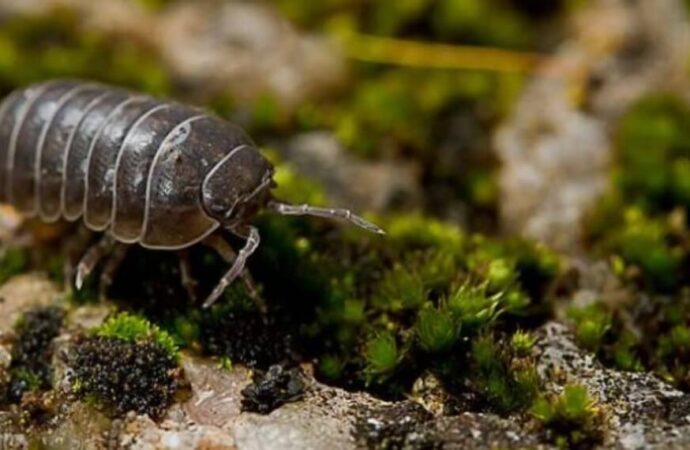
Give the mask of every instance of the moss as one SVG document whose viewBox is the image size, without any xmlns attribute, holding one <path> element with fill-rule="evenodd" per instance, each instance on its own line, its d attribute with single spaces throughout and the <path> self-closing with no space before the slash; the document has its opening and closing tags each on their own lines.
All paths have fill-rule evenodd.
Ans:
<svg viewBox="0 0 690 450">
<path fill-rule="evenodd" d="M 71 383 L 75 394 L 80 398 L 90 402 L 112 416 L 122 416 L 131 410 L 141 414 L 147 414 L 156 419 L 160 418 L 171 403 L 179 389 L 183 386 L 182 373 L 169 349 L 152 340 L 129 341 L 117 338 L 93 335 L 77 339 L 71 352 L 69 365 L 73 372 Z"/>
<path fill-rule="evenodd" d="M 526 47 L 533 38 L 530 28 L 527 24 L 527 18 L 518 11 L 510 8 L 502 8 L 496 2 L 477 0 L 441 0 L 435 9 L 432 18 L 434 28 L 439 35 L 447 39 L 462 39 L 464 42 L 503 46 Z M 493 20 L 487 21 L 482 19 L 490 16 Z"/>
<path fill-rule="evenodd" d="M 393 269 L 386 271 L 378 286 L 373 299 L 380 308 L 398 312 L 404 310 L 413 310 L 417 309 L 425 303 L 427 299 L 427 291 L 422 280 L 422 276 L 410 270 L 409 267 L 400 263 L 394 265 Z"/>
<path fill-rule="evenodd" d="M 474 286 L 466 283 L 452 293 L 447 300 L 448 309 L 455 318 L 462 325 L 464 334 L 468 335 L 474 333 L 488 325 L 495 320 L 500 312 L 501 301 L 503 297 L 502 293 L 491 295 L 487 293 L 487 283 L 478 286 Z"/>
<path fill-rule="evenodd" d="M 513 350 L 517 356 L 522 357 L 528 356 L 530 352 L 537 341 L 537 337 L 528 332 L 520 330 L 518 330 L 511 336 L 510 343 Z"/>
<path fill-rule="evenodd" d="M 611 314 L 605 306 L 599 303 L 595 303 L 587 307 L 581 308 L 575 308 L 571 307 L 568 311 L 568 316 L 574 323 L 576 339 L 579 345 L 588 350 L 596 352 L 600 349 L 605 335 L 610 330 L 612 318 Z"/>
<path fill-rule="evenodd" d="M 143 317 L 125 312 L 123 312 L 106 320 L 104 323 L 92 330 L 94 334 L 101 337 L 120 340 L 130 342 L 135 342 L 151 341 L 155 343 L 163 349 L 173 358 L 178 358 L 179 349 L 177 344 L 172 336 L 157 326 L 152 324 Z"/>
<path fill-rule="evenodd" d="M 619 251 L 622 258 L 630 265 L 636 265 L 641 269 L 645 278 L 652 289 L 668 292 L 677 287 L 680 280 L 679 271 L 684 250 L 680 247 L 673 245 L 672 230 L 667 222 L 662 218 L 650 218 L 638 209 L 632 208 L 625 212 L 625 219 L 619 234 L 613 236 L 611 246 L 614 251 Z"/>
<path fill-rule="evenodd" d="M 604 415 L 603 411 L 589 395 L 585 387 L 578 385 L 569 385 L 564 388 L 563 393 L 557 396 L 541 397 L 536 400 L 531 410 L 532 414 L 545 432 L 545 437 L 560 448 L 588 448 L 602 442 L 603 438 Z"/>
<path fill-rule="evenodd" d="M 646 209 L 667 209 L 675 204 L 690 205 L 690 197 L 685 197 L 686 191 L 684 185 L 687 181 L 682 177 L 690 152 L 689 138 L 690 108 L 678 98 L 667 96 L 650 96 L 639 101 L 621 120 L 618 132 L 619 170 L 615 181 L 625 197 Z"/>
<path fill-rule="evenodd" d="M 231 357 L 223 356 L 219 358 L 218 364 L 218 368 L 229 371 L 232 369 L 233 365 Z"/>
<path fill-rule="evenodd" d="M 427 308 L 420 310 L 415 327 L 416 334 L 421 348 L 430 353 L 441 353 L 447 351 L 458 341 L 460 329 L 459 323 L 448 310 L 437 308 Z"/>
<path fill-rule="evenodd" d="M 408 390 L 416 377 L 424 370 L 436 371 L 442 379 L 459 383 L 468 376 L 463 367 L 466 349 L 479 334 L 509 330 L 521 325 L 528 329 L 540 323 L 542 311 L 548 310 L 544 295 L 559 269 L 558 259 L 541 247 L 528 244 L 466 235 L 459 227 L 417 215 L 399 215 L 385 218 L 383 225 L 389 233 L 386 239 L 378 239 L 329 224 L 314 225 L 298 220 L 289 222 L 266 215 L 262 218 L 261 229 L 265 244 L 257 253 L 254 275 L 264 284 L 270 309 L 283 320 L 294 323 L 288 330 L 279 325 L 280 333 L 290 336 L 302 356 L 313 355 L 319 362 L 317 373 L 329 382 L 368 389 L 386 397 L 398 398 Z M 200 327 L 205 347 L 215 354 L 230 355 L 235 362 L 251 361 L 257 358 L 237 355 L 262 341 L 254 328 L 246 341 L 242 336 L 231 339 L 232 333 L 244 329 L 245 318 L 231 312 L 228 324 L 218 318 L 218 325 L 206 324 Z M 280 361 L 282 357 L 279 352 L 263 359 L 263 366 Z M 274 339 L 257 347 L 270 354 Z"/>
<path fill-rule="evenodd" d="M 25 249 L 15 247 L 13 248 L 9 248 L 5 250 L 0 263 L 0 284 L 5 282 L 10 278 L 25 271 L 28 265 L 28 256 Z"/>
<path fill-rule="evenodd" d="M 289 164 L 277 162 L 274 178 L 277 186 L 273 193 L 276 198 L 298 204 L 304 203 L 317 206 L 327 204 L 323 190 L 319 185 L 300 175 Z M 276 157 L 271 158 L 275 164 Z"/>
<path fill-rule="evenodd" d="M 504 414 L 526 409 L 532 402 L 536 396 L 540 387 L 540 380 L 537 374 L 534 362 L 528 359 L 522 359 L 514 358 L 510 347 L 500 343 L 491 336 L 485 335 L 473 340 L 470 355 L 471 373 L 470 378 L 474 390 L 479 393 L 491 409 Z"/>
<path fill-rule="evenodd" d="M 12 403 L 18 403 L 26 392 L 38 390 L 49 390 L 52 386 L 52 341 L 59 333 L 62 326 L 64 312 L 60 307 L 50 306 L 36 308 L 28 311 L 21 316 L 14 328 L 15 340 L 11 353 L 10 378 L 5 401 Z"/>
<path fill-rule="evenodd" d="M 682 282 L 682 270 L 687 259 L 688 249 L 684 239 L 686 220 L 684 216 L 690 202 L 687 180 L 690 157 L 689 135 L 690 107 L 677 97 L 653 95 L 642 99 L 630 109 L 620 122 L 617 135 L 617 165 L 611 186 L 611 192 L 597 209 L 589 223 L 590 238 L 599 253 L 619 255 L 626 266 L 626 275 L 633 274 L 635 268 L 641 273 L 636 277 L 644 284 L 644 288 L 652 291 L 670 293 L 677 289 Z"/>
<path fill-rule="evenodd" d="M 284 361 L 291 361 L 294 357 L 294 351 L 290 329 L 283 328 L 273 316 L 265 316 L 256 311 L 236 311 L 226 305 L 216 305 L 207 313 L 202 315 L 199 321 L 199 338 L 202 350 L 207 354 L 223 356 L 230 359 L 234 362 L 244 364 L 264 370 L 273 364 Z"/>
<path fill-rule="evenodd" d="M 424 217 L 414 214 L 412 215 L 401 215 L 390 218 L 383 225 L 386 231 L 387 244 L 400 248 L 430 248 L 444 249 L 453 253 L 460 252 L 463 248 L 466 238 L 463 232 L 458 227 L 430 218 Z"/>
<path fill-rule="evenodd" d="M 365 351 L 366 366 L 365 371 L 369 377 L 369 381 L 381 381 L 386 379 L 395 369 L 402 357 L 395 338 L 391 333 L 383 333 L 372 338 L 366 343 L 364 353 Z"/>
</svg>

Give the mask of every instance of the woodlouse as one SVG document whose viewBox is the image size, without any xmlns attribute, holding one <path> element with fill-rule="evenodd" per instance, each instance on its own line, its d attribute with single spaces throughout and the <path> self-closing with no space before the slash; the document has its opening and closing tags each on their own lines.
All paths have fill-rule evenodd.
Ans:
<svg viewBox="0 0 690 450">
<path fill-rule="evenodd" d="M 100 259 L 114 246 L 111 258 L 103 271 L 104 280 L 110 277 L 124 255 L 127 244 L 138 244 L 146 248 L 181 251 L 203 240 L 232 264 L 203 305 L 212 304 L 236 277 L 241 276 L 249 287 L 251 282 L 244 268 L 247 259 L 260 243 L 259 231 L 250 223 L 258 211 L 267 208 L 285 215 L 310 215 L 347 220 L 372 232 L 383 233 L 381 229 L 344 209 L 332 209 L 282 203 L 272 197 L 274 167 L 264 158 L 250 138 L 238 127 L 194 107 L 92 82 L 72 80 L 52 80 L 14 91 L 0 104 L 0 201 L 10 203 L 27 216 L 38 216 L 45 221 L 82 219 L 89 229 L 105 232 L 104 238 L 85 253 L 77 267 L 76 284 L 78 289 Z M 223 228 L 247 241 L 237 255 L 216 231 Z M 188 288 L 191 283 L 185 258 L 181 258 L 183 281 Z"/>
</svg>

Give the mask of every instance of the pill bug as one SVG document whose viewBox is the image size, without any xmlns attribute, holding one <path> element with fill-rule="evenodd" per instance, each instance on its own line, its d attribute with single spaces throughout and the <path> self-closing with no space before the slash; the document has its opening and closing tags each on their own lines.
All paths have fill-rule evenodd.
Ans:
<svg viewBox="0 0 690 450">
<path fill-rule="evenodd" d="M 27 216 L 35 216 L 47 222 L 63 219 L 70 221 L 82 220 L 89 229 L 105 233 L 100 242 L 88 249 L 77 266 L 75 285 L 80 289 L 84 279 L 101 259 L 110 253 L 110 258 L 103 271 L 103 280 L 108 281 L 122 259 L 128 245 L 137 244 L 146 248 L 180 251 L 183 282 L 187 288 L 192 284 L 184 256 L 186 248 L 201 242 L 215 248 L 231 265 L 206 300 L 204 306 L 212 304 L 235 278 L 241 277 L 250 288 L 251 280 L 244 268 L 247 258 L 258 248 L 260 237 L 257 228 L 251 225 L 252 219 L 263 208 L 285 215 L 308 215 L 345 220 L 372 232 L 383 233 L 380 228 L 345 209 L 333 209 L 283 203 L 272 197 L 274 169 L 243 130 L 198 108 L 98 83 L 74 80 L 52 80 L 13 91 L 0 104 L 0 201 L 8 203 Z M 243 248 L 236 254 L 218 232 L 222 228 L 245 240 Z"/>
</svg>

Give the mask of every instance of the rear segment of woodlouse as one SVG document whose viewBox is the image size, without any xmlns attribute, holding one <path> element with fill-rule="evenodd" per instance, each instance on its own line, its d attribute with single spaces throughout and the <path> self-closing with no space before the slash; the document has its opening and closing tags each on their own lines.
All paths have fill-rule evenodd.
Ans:
<svg viewBox="0 0 690 450">
<path fill-rule="evenodd" d="M 259 210 L 266 207 L 283 214 L 306 214 L 348 220 L 371 231 L 382 232 L 379 228 L 344 210 L 289 205 L 275 201 L 271 195 L 273 168 L 241 129 L 193 107 L 99 84 L 72 80 L 53 80 L 13 92 L 0 105 L 0 200 L 11 203 L 20 211 L 47 221 L 81 219 L 92 231 L 106 231 L 105 241 L 88 252 L 78 267 L 77 287 L 107 250 L 110 242 L 120 245 L 137 243 L 145 247 L 168 250 L 180 250 L 202 241 L 214 247 L 229 260 L 234 258 L 233 265 L 206 302 L 210 304 L 236 276 L 242 276 L 250 286 L 243 264 L 259 244 L 259 233 L 250 223 Z M 212 233 L 220 226 L 247 240 L 245 246 L 235 257 Z"/>
</svg>

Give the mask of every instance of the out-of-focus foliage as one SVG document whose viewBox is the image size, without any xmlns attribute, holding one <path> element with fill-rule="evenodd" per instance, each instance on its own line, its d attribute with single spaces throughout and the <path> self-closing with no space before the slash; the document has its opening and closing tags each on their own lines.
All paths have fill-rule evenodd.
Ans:
<svg viewBox="0 0 690 450">
<path fill-rule="evenodd" d="M 690 253 L 687 213 L 690 202 L 687 186 L 690 163 L 690 107 L 678 97 L 651 95 L 635 104 L 620 121 L 617 131 L 617 159 L 610 193 L 594 212 L 587 234 L 594 251 L 609 258 L 617 275 L 635 291 L 646 291 L 632 295 L 650 295 L 648 312 L 637 316 L 619 306 L 597 303 L 582 309 L 571 309 L 570 315 L 580 345 L 597 353 L 604 362 L 625 370 L 649 369 L 683 389 L 689 389 L 690 362 L 687 344 L 689 332 L 687 293 L 688 284 L 686 275 Z"/>
<path fill-rule="evenodd" d="M 72 77 L 99 80 L 131 87 L 157 94 L 165 94 L 171 90 L 167 73 L 152 49 L 148 49 L 146 45 L 125 35 L 114 35 L 85 30 L 78 14 L 68 9 L 55 9 L 38 16 L 18 16 L 5 21 L 0 28 L 0 92 L 5 93 L 16 87 L 55 77 Z"/>
<path fill-rule="evenodd" d="M 534 403 L 531 412 L 541 425 L 548 438 L 559 448 L 588 448 L 601 442 L 604 436 L 604 424 L 605 416 L 603 411 L 596 401 L 592 399 L 584 386 L 576 385 L 569 385 L 564 388 L 563 393 L 557 396 L 541 397 Z"/>
</svg>

